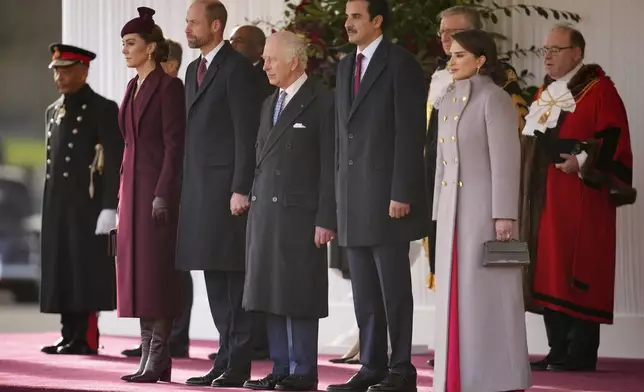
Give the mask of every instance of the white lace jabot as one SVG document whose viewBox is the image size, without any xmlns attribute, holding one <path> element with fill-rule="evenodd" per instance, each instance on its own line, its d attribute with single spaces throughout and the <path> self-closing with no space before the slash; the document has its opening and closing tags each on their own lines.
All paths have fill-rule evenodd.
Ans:
<svg viewBox="0 0 644 392">
<path fill-rule="evenodd" d="M 531 104 L 529 112 L 525 118 L 526 122 L 522 133 L 523 135 L 534 136 L 534 130 L 543 132 L 548 128 L 552 128 L 556 127 L 561 111 L 574 112 L 576 105 L 575 99 L 568 87 L 568 83 L 581 68 L 584 63 L 581 63 L 563 77 L 553 82 L 545 89 L 541 93 L 538 99 Z"/>
<path fill-rule="evenodd" d="M 437 108 L 440 104 L 440 102 L 447 91 L 449 86 L 453 83 L 453 79 L 451 75 L 447 69 L 443 69 L 435 72 L 432 76 L 430 86 L 428 100 L 428 104 L 432 105 L 432 107 Z"/>
</svg>

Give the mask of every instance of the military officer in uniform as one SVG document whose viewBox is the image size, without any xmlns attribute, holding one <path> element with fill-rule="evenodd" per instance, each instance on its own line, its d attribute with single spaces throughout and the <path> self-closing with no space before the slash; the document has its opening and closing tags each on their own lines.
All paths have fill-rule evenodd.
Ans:
<svg viewBox="0 0 644 392">
<path fill-rule="evenodd" d="M 41 351 L 50 354 L 96 354 L 98 349 L 98 312 L 115 310 L 115 265 L 108 255 L 108 233 L 115 227 L 120 168 L 124 145 L 118 126 L 118 105 L 94 92 L 86 82 L 90 63 L 97 55 L 80 48 L 54 43 L 50 48 L 52 60 L 49 66 L 53 71 L 55 84 L 62 96 L 46 109 L 46 168 L 42 216 L 41 313 L 56 313 L 61 315 L 62 337 L 52 345 L 42 347 Z"/>
</svg>

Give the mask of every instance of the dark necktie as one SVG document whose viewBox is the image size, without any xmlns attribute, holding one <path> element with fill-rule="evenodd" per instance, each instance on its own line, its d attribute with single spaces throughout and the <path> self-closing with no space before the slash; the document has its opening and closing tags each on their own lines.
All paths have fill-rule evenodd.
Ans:
<svg viewBox="0 0 644 392">
<path fill-rule="evenodd" d="M 197 77 L 197 87 L 199 88 L 201 85 L 207 71 L 207 61 L 205 57 L 202 57 L 201 61 L 198 68 Z"/>
<path fill-rule="evenodd" d="M 361 79 L 362 63 L 362 61 L 365 56 L 361 53 L 359 53 L 356 58 L 356 63 L 354 77 L 354 87 L 353 89 L 354 97 L 356 96 L 359 90 L 360 83 Z"/>
</svg>

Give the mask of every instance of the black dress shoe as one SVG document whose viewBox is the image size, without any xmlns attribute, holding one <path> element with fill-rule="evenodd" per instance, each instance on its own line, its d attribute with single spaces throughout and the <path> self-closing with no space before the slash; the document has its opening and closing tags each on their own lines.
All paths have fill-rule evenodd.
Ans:
<svg viewBox="0 0 644 392">
<path fill-rule="evenodd" d="M 417 392 L 417 379 L 416 374 L 409 376 L 405 376 L 401 374 L 393 372 L 390 372 L 384 380 L 378 384 L 369 387 L 368 392 Z"/>
<path fill-rule="evenodd" d="M 255 380 L 249 380 L 244 383 L 244 388 L 255 390 L 273 390 L 277 384 L 288 376 L 278 375 L 274 375 L 272 373 L 261 379 Z"/>
<path fill-rule="evenodd" d="M 587 361 L 573 359 L 569 359 L 561 363 L 556 363 L 548 364 L 547 370 L 555 371 L 568 372 L 592 372 L 596 370 L 596 363 L 587 363 Z"/>
<path fill-rule="evenodd" d="M 216 359 L 217 355 L 217 353 L 212 353 L 208 355 L 208 359 L 212 360 L 213 362 Z"/>
<path fill-rule="evenodd" d="M 308 376 L 289 375 L 289 376 L 285 378 L 276 384 L 275 389 L 282 391 L 318 391 L 318 377 Z"/>
<path fill-rule="evenodd" d="M 69 341 L 61 337 L 52 345 L 45 346 L 41 346 L 41 352 L 48 354 L 57 354 L 57 352 L 58 348 L 63 346 L 69 343 Z"/>
<path fill-rule="evenodd" d="M 223 374 L 223 370 L 215 368 L 212 368 L 206 375 L 199 377 L 191 377 L 186 380 L 185 384 L 195 386 L 211 386 L 214 380 L 218 378 Z"/>
<path fill-rule="evenodd" d="M 142 353 L 141 345 L 139 345 L 131 349 L 127 349 L 122 351 L 121 354 L 127 357 L 141 357 Z"/>
<path fill-rule="evenodd" d="M 244 387 L 245 383 L 250 379 L 250 374 L 247 372 L 241 372 L 233 370 L 228 370 L 219 377 L 212 382 L 211 386 L 215 387 L 230 388 L 240 388 Z"/>
<path fill-rule="evenodd" d="M 337 358 L 329 359 L 329 362 L 339 364 L 347 363 L 348 361 L 352 360 L 352 357 L 345 357 L 343 358 Z"/>
<path fill-rule="evenodd" d="M 345 384 L 339 384 L 329 385 L 327 388 L 327 392 L 364 392 L 372 386 L 380 383 L 385 379 L 386 375 L 379 377 L 365 377 L 359 373 L 355 373 Z"/>
<path fill-rule="evenodd" d="M 554 366 L 556 367 L 565 364 L 565 359 L 554 359 L 547 356 L 542 359 L 538 361 L 532 362 L 531 361 L 530 366 L 532 371 L 540 371 L 553 370 L 549 367 Z"/>
<path fill-rule="evenodd" d="M 58 348 L 57 353 L 63 355 L 96 355 L 98 351 L 92 349 L 85 343 L 72 342 L 68 344 Z"/>
</svg>

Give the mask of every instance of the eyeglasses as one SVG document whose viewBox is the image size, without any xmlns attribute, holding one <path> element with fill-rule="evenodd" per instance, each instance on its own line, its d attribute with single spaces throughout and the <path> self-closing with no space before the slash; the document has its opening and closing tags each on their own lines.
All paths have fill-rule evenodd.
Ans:
<svg viewBox="0 0 644 392">
<path fill-rule="evenodd" d="M 549 47 L 545 46 L 542 48 L 538 49 L 538 53 L 542 55 L 548 54 L 552 54 L 555 55 L 566 49 L 570 49 L 574 48 L 572 46 L 562 47 L 555 46 Z"/>
<path fill-rule="evenodd" d="M 446 29 L 444 30 L 440 30 L 437 32 L 437 36 L 440 37 L 445 34 L 446 34 L 450 36 L 456 33 L 466 30 L 467 29 Z"/>
</svg>

